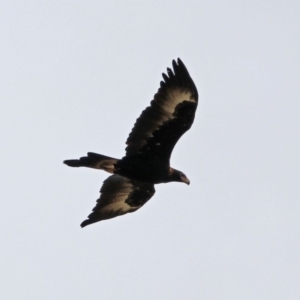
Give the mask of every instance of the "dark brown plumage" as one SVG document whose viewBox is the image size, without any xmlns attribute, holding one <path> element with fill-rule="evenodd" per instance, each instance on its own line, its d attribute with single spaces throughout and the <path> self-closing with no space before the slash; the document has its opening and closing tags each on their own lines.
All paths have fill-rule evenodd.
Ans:
<svg viewBox="0 0 300 300">
<path fill-rule="evenodd" d="M 195 85 L 182 61 L 178 58 L 177 62 L 173 59 L 173 70 L 167 69 L 168 75 L 162 74 L 164 80 L 160 82 L 160 87 L 149 107 L 145 109 L 137 120 L 126 142 L 126 154 L 122 159 L 118 159 L 91 152 L 77 160 L 65 160 L 64 163 L 72 167 L 87 167 L 104 170 L 113 174 L 105 180 L 100 191 L 101 194 L 93 211 L 81 225 L 82 227 L 97 222 L 135 211 L 145 204 L 155 193 L 154 184 L 165 183 L 173 181 L 182 182 L 189 184 L 187 177 L 181 172 L 170 167 L 170 157 L 175 145 L 180 138 L 191 126 L 193 122 L 198 102 L 198 93 Z"/>
</svg>

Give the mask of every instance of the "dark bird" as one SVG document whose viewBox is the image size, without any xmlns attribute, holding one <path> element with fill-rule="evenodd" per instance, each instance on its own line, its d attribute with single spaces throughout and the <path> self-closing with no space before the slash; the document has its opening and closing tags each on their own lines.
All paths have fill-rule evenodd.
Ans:
<svg viewBox="0 0 300 300">
<path fill-rule="evenodd" d="M 92 212 L 86 220 L 82 222 L 81 227 L 103 220 L 112 218 L 135 211 L 143 206 L 155 193 L 154 185 L 174 181 L 189 184 L 189 180 L 183 172 L 170 167 L 170 156 L 175 145 L 180 138 L 191 126 L 194 119 L 198 101 L 198 94 L 197 89 L 183 62 L 178 58 L 177 62 L 173 60 L 173 70 L 167 67 L 167 74 L 162 74 L 163 79 L 160 83 L 160 87 L 154 97 L 149 106 L 145 109 L 137 120 L 126 142 L 126 154 L 122 159 L 118 159 L 91 152 L 77 160 L 64 160 L 65 164 L 71 167 L 86 167 L 104 170 L 112 174 L 104 182 L 100 191 L 100 196 Z"/>
</svg>

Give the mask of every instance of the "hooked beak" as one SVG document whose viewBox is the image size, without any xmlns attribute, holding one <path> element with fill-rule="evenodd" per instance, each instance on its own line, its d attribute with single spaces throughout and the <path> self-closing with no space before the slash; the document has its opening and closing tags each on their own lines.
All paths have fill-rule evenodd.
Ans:
<svg viewBox="0 0 300 300">
<path fill-rule="evenodd" d="M 186 183 L 188 186 L 190 184 L 190 180 L 186 177 L 184 178 L 182 178 L 182 182 Z"/>
</svg>

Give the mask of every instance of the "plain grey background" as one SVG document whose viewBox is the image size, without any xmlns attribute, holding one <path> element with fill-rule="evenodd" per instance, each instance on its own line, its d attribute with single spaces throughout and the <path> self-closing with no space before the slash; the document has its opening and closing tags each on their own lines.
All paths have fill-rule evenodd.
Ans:
<svg viewBox="0 0 300 300">
<path fill-rule="evenodd" d="M 0 48 L 1 152 L 1 234 L 0 299 L 201 299 L 205 300 L 242 299 L 299 299 L 300 290 L 299 157 L 299 106 L 300 50 L 299 1 L 218 1 L 2 1 L 0 16 L 1 44 Z M 133 214 L 102 222 L 81 229 L 79 225 L 91 211 L 99 194 L 100 187 L 107 174 L 92 169 L 72 169 L 62 164 L 63 159 L 77 158 L 91 151 L 116 157 L 124 156 L 125 141 L 136 119 L 149 103 L 159 86 L 161 75 L 177 56 L 183 60 L 198 88 L 200 100 L 193 128 L 178 142 L 172 157 L 172 166 L 185 172 L 191 181 L 190 187 L 180 183 L 158 184 L 156 194 L 143 208 Z"/>
</svg>

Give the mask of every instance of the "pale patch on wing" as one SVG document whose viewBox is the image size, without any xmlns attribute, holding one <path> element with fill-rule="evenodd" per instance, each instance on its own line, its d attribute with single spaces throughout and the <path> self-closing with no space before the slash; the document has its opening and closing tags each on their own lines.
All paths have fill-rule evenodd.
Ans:
<svg viewBox="0 0 300 300">
<path fill-rule="evenodd" d="M 98 201 L 102 207 L 102 211 L 121 212 L 127 212 L 133 209 L 134 207 L 129 206 L 125 201 L 134 189 L 134 185 L 126 178 L 119 175 L 113 175 L 108 178 L 104 183 L 100 191 L 102 195 Z"/>
<path fill-rule="evenodd" d="M 137 120 L 126 142 L 126 156 L 135 155 L 142 152 L 150 138 L 154 136 L 155 131 L 160 131 L 162 126 L 168 125 L 173 120 L 180 117 L 181 122 L 187 119 L 191 124 L 183 123 L 180 125 L 177 123 L 173 130 L 180 132 L 177 136 L 175 131 L 174 138 L 172 148 L 183 133 L 180 127 L 182 124 L 183 131 L 188 130 L 192 123 L 197 106 L 198 96 L 197 90 L 186 68 L 182 62 L 179 59 L 177 64 L 174 60 L 173 65 L 174 73 L 171 69 L 167 69 L 168 75 L 163 74 L 164 81 L 161 82 L 161 86 L 151 102 L 151 105 L 145 109 Z M 189 102 L 191 105 L 188 110 L 178 110 L 179 106 L 188 104 Z M 169 129 L 167 133 L 172 133 Z M 178 112 L 182 113 L 179 117 Z M 184 115 L 189 113 L 189 116 Z M 161 141 L 160 140 L 158 146 L 159 146 Z M 190 116 L 192 113 L 192 119 Z"/>
<path fill-rule="evenodd" d="M 103 220 L 112 218 L 121 215 L 135 211 L 141 207 L 155 194 L 154 185 L 150 184 L 133 181 L 119 175 L 112 175 L 105 180 L 102 187 L 100 191 L 101 194 L 93 211 L 88 217 L 81 225 L 83 227 L 90 224 Z"/>
<path fill-rule="evenodd" d="M 185 89 L 179 88 L 171 88 L 166 90 L 166 97 L 155 97 L 155 100 L 157 103 L 162 109 L 162 111 L 166 117 L 162 120 L 160 120 L 160 126 L 165 120 L 170 119 L 174 118 L 174 113 L 177 106 L 181 103 L 185 101 L 194 102 L 195 104 L 196 100 L 195 101 L 194 96 L 191 91 Z"/>
<path fill-rule="evenodd" d="M 147 143 L 147 138 L 152 137 L 152 133 L 157 130 L 166 122 L 171 120 L 175 117 L 174 113 L 177 106 L 181 103 L 185 101 L 192 102 L 196 102 L 193 95 L 190 91 L 184 91 L 179 88 L 174 89 L 168 89 L 166 97 L 155 97 L 155 99 L 152 103 L 155 101 L 158 106 L 155 105 L 156 110 L 155 118 L 149 118 L 153 116 L 146 116 L 146 112 L 143 116 L 144 120 L 140 118 L 140 122 L 135 124 L 140 126 L 140 129 L 144 129 L 144 131 L 140 131 L 141 134 L 132 135 L 131 139 L 127 139 L 128 150 L 133 143 L 136 149 L 139 149 Z"/>
<path fill-rule="evenodd" d="M 122 194 L 120 193 L 114 196 L 114 202 L 112 202 L 109 204 L 108 204 L 102 208 L 101 213 L 105 214 L 120 215 L 125 214 L 129 212 L 134 211 L 138 208 L 136 207 L 132 207 L 128 205 L 125 201 L 127 199 L 128 195 L 129 194 Z"/>
</svg>

